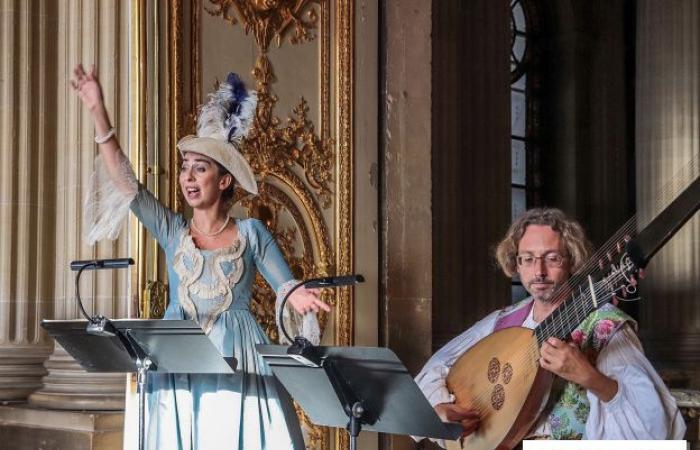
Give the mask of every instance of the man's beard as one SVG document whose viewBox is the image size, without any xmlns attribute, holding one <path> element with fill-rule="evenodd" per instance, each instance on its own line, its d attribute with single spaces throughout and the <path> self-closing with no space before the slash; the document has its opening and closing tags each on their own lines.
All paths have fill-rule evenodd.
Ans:
<svg viewBox="0 0 700 450">
<path fill-rule="evenodd" d="M 556 299 L 553 294 L 557 291 L 558 284 L 551 280 L 546 279 L 545 277 L 537 277 L 530 281 L 527 286 L 528 290 L 535 300 L 545 303 L 554 303 Z M 541 291 L 534 293 L 531 285 L 535 283 L 542 284 L 542 283 L 549 284 L 550 288 L 543 292 Z"/>
</svg>

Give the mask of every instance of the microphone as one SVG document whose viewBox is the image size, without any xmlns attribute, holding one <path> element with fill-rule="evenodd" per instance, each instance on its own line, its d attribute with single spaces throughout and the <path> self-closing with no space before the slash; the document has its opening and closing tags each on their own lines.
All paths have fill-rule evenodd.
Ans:
<svg viewBox="0 0 700 450">
<path fill-rule="evenodd" d="M 305 338 L 301 336 L 296 336 L 293 340 L 289 335 L 284 324 L 283 315 L 285 304 L 292 293 L 301 286 L 308 288 L 306 289 L 328 287 L 335 287 L 351 285 L 364 281 L 364 276 L 357 274 L 339 276 L 316 278 L 301 282 L 290 289 L 280 304 L 278 321 L 282 332 L 286 339 L 293 344 L 287 350 L 287 354 L 303 364 L 312 367 L 320 367 L 322 364 L 322 360 L 315 346 Z"/>
<path fill-rule="evenodd" d="M 315 278 L 304 282 L 304 286 L 308 289 L 314 288 L 337 287 L 356 284 L 364 281 L 364 277 L 358 273 L 349 275 L 330 277 Z"/>
<path fill-rule="evenodd" d="M 134 264 L 133 258 L 117 258 L 115 259 L 102 259 L 74 261 L 70 263 L 70 269 L 77 272 L 75 280 L 76 300 L 83 316 L 87 319 L 88 323 L 86 331 L 90 334 L 110 337 L 116 335 L 116 330 L 112 323 L 105 316 L 97 315 L 91 318 L 85 310 L 80 297 L 79 288 L 79 280 L 81 275 L 84 270 L 113 269 L 124 268 Z"/>
<path fill-rule="evenodd" d="M 134 260 L 131 258 L 116 258 L 116 259 L 82 260 L 70 262 L 70 267 L 72 271 L 85 270 L 112 269 L 124 268 L 134 264 Z"/>
</svg>

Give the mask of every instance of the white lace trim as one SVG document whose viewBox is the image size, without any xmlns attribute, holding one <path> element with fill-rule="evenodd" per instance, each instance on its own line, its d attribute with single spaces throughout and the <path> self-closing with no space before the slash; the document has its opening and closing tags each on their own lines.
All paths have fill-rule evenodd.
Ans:
<svg viewBox="0 0 700 450">
<path fill-rule="evenodd" d="M 181 235 L 180 242 L 174 256 L 174 269 L 180 278 L 178 293 L 181 305 L 189 317 L 200 324 L 205 333 L 209 334 L 217 318 L 230 307 L 233 300 L 233 288 L 240 280 L 244 271 L 244 263 L 241 257 L 247 245 L 247 241 L 243 235 L 239 236 L 232 246 L 223 248 L 215 251 L 212 259 L 206 260 L 200 250 L 196 248 L 190 234 L 186 230 Z M 195 294 L 201 298 L 211 300 L 224 296 L 218 307 L 210 310 L 204 317 L 202 324 L 198 321 L 197 308 L 191 298 L 191 294 Z M 203 283 L 201 279 L 205 263 L 209 268 L 216 280 L 216 283 Z M 235 266 L 228 277 L 224 275 L 221 263 L 230 262 Z M 195 267 L 190 270 L 184 265 L 184 257 L 189 257 Z"/>
<path fill-rule="evenodd" d="M 284 325 L 289 335 L 293 338 L 297 336 L 303 336 L 314 345 L 319 345 L 321 338 L 320 328 L 316 313 L 310 312 L 303 315 L 299 314 L 287 301 L 283 314 Z M 299 280 L 289 280 L 281 285 L 277 291 L 275 310 L 275 318 L 277 325 L 280 344 L 291 344 L 283 334 L 279 320 L 279 311 L 282 301 L 291 288 L 300 282 Z"/>
<path fill-rule="evenodd" d="M 178 286 L 178 296 L 180 305 L 188 316 L 197 323 L 198 319 L 196 307 L 189 294 L 189 288 L 195 281 L 199 279 L 203 270 L 203 262 L 204 258 L 194 245 L 187 231 L 183 230 L 176 252 L 173 259 L 173 268 L 180 278 L 180 282 Z M 193 266 L 190 270 L 185 265 L 184 260 L 185 256 L 189 256 Z"/>
<path fill-rule="evenodd" d="M 112 180 L 100 155 L 94 159 L 94 171 L 91 177 L 89 186 L 85 196 L 83 212 L 83 221 L 84 239 L 90 246 L 101 239 L 116 239 L 124 221 L 128 215 L 130 203 L 138 193 L 138 183 L 131 165 L 126 157 L 122 154 L 120 158 L 118 180 Z"/>
</svg>

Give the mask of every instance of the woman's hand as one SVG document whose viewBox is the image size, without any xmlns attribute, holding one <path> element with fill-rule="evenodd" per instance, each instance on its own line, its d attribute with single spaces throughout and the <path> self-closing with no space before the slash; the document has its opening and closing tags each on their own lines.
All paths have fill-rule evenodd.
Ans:
<svg viewBox="0 0 700 450">
<path fill-rule="evenodd" d="M 74 69 L 74 78 L 70 80 L 72 86 L 77 92 L 80 99 L 89 110 L 94 121 L 96 136 L 103 136 L 111 130 L 111 124 L 103 101 L 102 88 L 100 83 L 95 73 L 95 65 L 91 66 L 90 71 L 86 73 L 82 64 L 77 64 Z M 102 152 L 103 147 L 107 153 L 103 155 L 107 161 L 109 173 L 119 178 L 119 159 L 123 157 L 115 137 L 104 142 L 100 146 Z"/>
<path fill-rule="evenodd" d="M 288 301 L 299 314 L 305 314 L 312 311 L 317 312 L 322 309 L 327 312 L 331 312 L 331 307 L 319 299 L 320 289 L 309 289 L 302 287 L 294 291 L 288 300 Z"/>
<path fill-rule="evenodd" d="M 103 98 L 101 85 L 95 73 L 95 65 L 91 66 L 90 71 L 86 73 L 81 63 L 74 68 L 74 77 L 71 81 L 71 85 L 77 92 L 80 99 L 87 108 L 93 113 L 103 108 Z"/>
</svg>

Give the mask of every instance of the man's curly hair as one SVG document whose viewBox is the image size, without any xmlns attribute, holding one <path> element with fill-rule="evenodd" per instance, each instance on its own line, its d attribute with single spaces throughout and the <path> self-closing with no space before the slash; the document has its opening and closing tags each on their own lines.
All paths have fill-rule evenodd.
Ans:
<svg viewBox="0 0 700 450">
<path fill-rule="evenodd" d="M 524 212 L 513 222 L 503 239 L 496 247 L 495 256 L 500 267 L 507 277 L 511 277 L 518 272 L 516 259 L 519 243 L 528 225 L 544 225 L 549 226 L 555 231 L 560 233 L 565 252 L 564 256 L 570 261 L 571 273 L 575 273 L 589 257 L 592 251 L 592 246 L 580 224 L 566 216 L 561 210 L 554 208 L 534 208 Z"/>
</svg>

